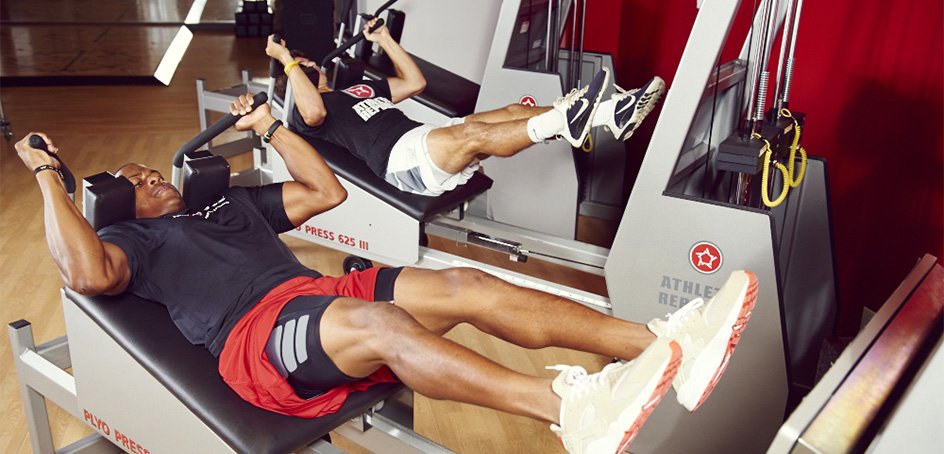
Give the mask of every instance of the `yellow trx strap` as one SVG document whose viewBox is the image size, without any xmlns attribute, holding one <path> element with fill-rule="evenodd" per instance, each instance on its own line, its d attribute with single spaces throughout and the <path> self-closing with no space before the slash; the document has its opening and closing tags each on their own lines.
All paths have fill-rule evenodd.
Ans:
<svg viewBox="0 0 944 454">
<path fill-rule="evenodd" d="M 769 141 L 763 139 L 765 145 L 760 151 L 760 155 L 764 155 L 761 185 L 761 194 L 763 203 L 769 208 L 773 208 L 781 204 L 785 199 L 789 191 L 788 182 L 789 178 L 787 168 L 779 162 L 774 162 L 775 167 L 782 173 L 783 179 L 783 184 L 779 195 L 775 200 L 771 201 L 769 197 L 768 188 L 768 181 L 769 167 L 771 163 L 772 151 Z M 756 133 L 751 137 L 759 139 L 763 138 L 760 135 Z"/>
<path fill-rule="evenodd" d="M 807 155 L 806 150 L 799 146 L 799 142 L 801 134 L 801 128 L 798 122 L 792 115 L 788 109 L 781 109 L 782 116 L 793 120 L 795 132 L 793 142 L 790 149 L 788 173 L 790 177 L 789 187 L 794 188 L 798 187 L 805 175 L 807 163 Z M 801 162 L 798 175 L 794 176 L 794 163 L 797 150 L 801 156 Z"/>
</svg>

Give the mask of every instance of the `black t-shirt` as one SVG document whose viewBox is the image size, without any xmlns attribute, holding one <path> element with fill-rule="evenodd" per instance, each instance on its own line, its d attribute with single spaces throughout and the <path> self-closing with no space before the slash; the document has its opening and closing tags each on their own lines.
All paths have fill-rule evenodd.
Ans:
<svg viewBox="0 0 944 454">
<path fill-rule="evenodd" d="M 297 132 L 342 146 L 366 162 L 373 172 L 380 176 L 384 176 L 390 151 L 400 136 L 422 124 L 410 119 L 392 103 L 389 82 L 384 79 L 378 81 L 364 80 L 342 90 L 321 93 L 327 114 L 322 125 L 313 127 L 306 125 L 296 105 L 292 113 L 292 124 Z"/>
<path fill-rule="evenodd" d="M 230 331 L 239 319 L 273 288 L 291 278 L 302 275 L 320 277 L 318 273 L 302 265 L 276 234 L 294 228 L 286 215 L 282 201 L 282 184 L 274 184 L 261 187 L 232 187 L 223 192 L 218 200 L 201 209 L 166 215 L 160 218 L 125 221 L 101 229 L 98 233 L 102 240 L 117 245 L 127 254 L 132 277 L 126 290 L 140 297 L 158 302 L 166 306 L 175 324 L 192 344 L 203 344 L 215 356 L 219 355 Z"/>
</svg>

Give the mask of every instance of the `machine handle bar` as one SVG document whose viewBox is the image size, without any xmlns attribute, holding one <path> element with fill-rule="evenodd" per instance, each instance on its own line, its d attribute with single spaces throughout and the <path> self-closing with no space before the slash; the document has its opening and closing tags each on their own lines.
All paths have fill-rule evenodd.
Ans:
<svg viewBox="0 0 944 454">
<path fill-rule="evenodd" d="M 173 166 L 179 169 L 182 168 L 185 154 L 196 150 L 235 124 L 242 116 L 230 114 L 225 116 L 179 148 L 176 152 L 173 159 Z M 254 109 L 267 102 L 268 98 L 267 93 L 261 92 L 254 95 L 252 107 Z"/>
<path fill-rule="evenodd" d="M 327 63 L 361 41 L 365 38 L 363 32 L 361 32 L 325 56 L 320 65 L 323 71 Z M 378 8 L 370 18 L 377 17 L 385 10 L 398 0 L 389 0 Z M 369 31 L 374 32 L 385 24 L 383 19 L 379 19 Z"/>
<path fill-rule="evenodd" d="M 270 66 L 269 71 L 271 78 L 277 78 L 283 70 L 282 65 L 277 59 L 273 58 L 270 62 Z M 273 42 L 277 43 L 281 43 L 282 35 L 276 32 L 273 36 Z"/>
</svg>

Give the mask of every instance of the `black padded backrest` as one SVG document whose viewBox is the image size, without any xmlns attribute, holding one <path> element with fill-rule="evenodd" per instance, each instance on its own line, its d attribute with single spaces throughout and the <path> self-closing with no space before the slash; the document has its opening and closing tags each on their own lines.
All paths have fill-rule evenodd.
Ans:
<svg viewBox="0 0 944 454">
<path fill-rule="evenodd" d="M 364 73 L 366 68 L 366 64 L 362 60 L 353 58 L 346 58 L 341 60 L 337 64 L 337 70 L 331 87 L 347 87 L 355 84 L 363 79 Z"/>
<path fill-rule="evenodd" d="M 356 157 L 344 148 L 312 137 L 302 136 L 321 154 L 335 173 L 417 220 L 424 221 L 435 215 L 453 210 L 463 203 L 484 192 L 492 186 L 492 180 L 483 174 L 478 172 L 467 182 L 453 190 L 436 197 L 422 196 L 401 191 L 375 174 L 364 161 Z"/>
<path fill-rule="evenodd" d="M 427 88 L 421 93 L 411 98 L 451 118 L 463 117 L 474 113 L 480 86 L 475 83 L 424 60 L 413 56 L 414 60 L 419 67 L 427 81 Z M 370 78 L 376 80 L 396 75 L 393 65 L 384 53 L 370 57 L 365 73 Z"/>
<path fill-rule="evenodd" d="M 66 289 L 66 295 L 202 421 L 237 452 L 259 454 L 293 452 L 319 439 L 336 427 L 361 414 L 378 401 L 391 396 L 404 386 L 398 383 L 383 383 L 375 385 L 366 391 L 352 393 L 339 412 L 314 419 L 299 418 L 282 415 L 257 408 L 243 400 L 223 382 L 217 370 L 218 362 L 204 347 L 191 345 L 177 329 L 165 308 L 159 304 L 130 295 L 86 297 Z"/>
<path fill-rule="evenodd" d="M 110 172 L 102 172 L 83 179 L 83 214 L 95 230 L 105 227 L 114 223 L 135 218 L 135 201 L 134 188 L 130 181 L 123 177 L 114 177 Z"/>
</svg>

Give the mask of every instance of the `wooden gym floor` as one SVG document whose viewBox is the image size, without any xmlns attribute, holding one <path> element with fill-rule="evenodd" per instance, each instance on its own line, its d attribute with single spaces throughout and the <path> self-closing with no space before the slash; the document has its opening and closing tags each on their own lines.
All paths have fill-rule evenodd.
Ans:
<svg viewBox="0 0 944 454">
<path fill-rule="evenodd" d="M 7 323 L 22 319 L 31 321 L 38 344 L 66 334 L 57 290 L 63 285 L 45 243 L 41 197 L 31 173 L 17 157 L 12 144 L 32 131 L 46 132 L 61 149 L 61 155 L 78 179 L 131 161 L 147 163 L 169 173 L 172 152 L 199 131 L 194 79 L 204 78 L 212 89 L 237 85 L 242 68 L 257 76 L 265 75 L 264 38 L 236 38 L 231 31 L 197 31 L 170 85 L 57 86 L 53 87 L 3 87 L 0 95 L 3 111 L 14 132 L 13 140 L 3 141 L 0 162 L 0 320 Z M 164 25 L 133 25 L 134 22 L 178 22 L 189 1 L 74 1 L 63 7 L 59 1 L 7 1 L 1 3 L 2 74 L 35 75 L 39 61 L 55 62 L 69 57 L 52 54 L 51 43 L 64 51 L 77 41 L 71 30 L 93 27 L 112 39 L 88 40 L 84 65 L 58 66 L 57 71 L 78 74 L 86 67 L 120 71 L 114 64 L 117 52 L 135 56 L 140 64 L 134 72 L 151 71 L 164 50 L 150 41 Z M 564 452 L 544 423 L 463 404 L 416 398 L 416 431 L 461 453 L 545 453 Z M 607 358 L 559 349 L 526 350 L 498 340 L 463 325 L 447 336 L 513 369 L 533 375 L 552 376 L 543 366 L 557 364 L 580 364 L 592 371 L 601 368 Z M 0 428 L 0 453 L 31 453 L 9 342 L 0 340 L 0 405 L 4 422 Z M 510 262 L 502 255 L 454 245 L 431 237 L 433 247 L 605 295 L 604 279 L 534 261 L 524 264 Z M 343 254 L 291 238 L 284 238 L 303 263 L 327 275 L 340 275 Z M 51 428 L 58 448 L 89 434 L 92 430 L 50 404 Z M 583 218 L 580 229 L 582 240 L 605 244 L 612 235 L 610 227 Z M 232 17 L 233 0 L 214 5 L 214 18 Z M 49 28 L 61 33 L 60 39 L 47 40 Z M 80 7 L 96 8 L 96 14 Z"/>
</svg>

